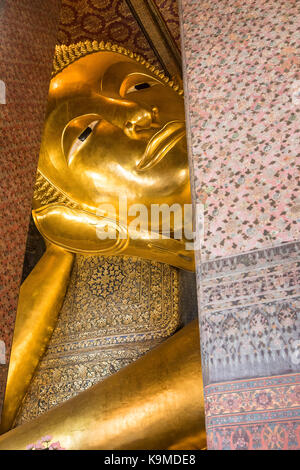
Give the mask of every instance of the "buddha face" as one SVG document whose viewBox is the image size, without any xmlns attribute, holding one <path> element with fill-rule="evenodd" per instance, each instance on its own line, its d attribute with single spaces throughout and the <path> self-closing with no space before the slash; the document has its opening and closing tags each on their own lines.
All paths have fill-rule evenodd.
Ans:
<svg viewBox="0 0 300 470">
<path fill-rule="evenodd" d="M 129 204 L 141 203 L 147 206 L 153 203 L 183 204 L 190 202 L 189 178 L 185 134 L 183 98 L 163 80 L 135 60 L 116 52 L 101 51 L 84 56 L 67 67 L 52 79 L 50 87 L 48 107 L 39 161 L 39 170 L 53 185 L 87 210 L 96 208 L 103 203 L 118 205 L 119 196 L 127 196 Z"/>
</svg>

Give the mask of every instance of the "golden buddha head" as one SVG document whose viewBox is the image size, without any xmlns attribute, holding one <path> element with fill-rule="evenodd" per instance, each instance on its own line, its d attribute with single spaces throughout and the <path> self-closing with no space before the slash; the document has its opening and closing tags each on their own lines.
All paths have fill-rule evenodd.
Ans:
<svg viewBox="0 0 300 470">
<path fill-rule="evenodd" d="M 67 47 L 61 46 L 57 48 L 54 65 L 55 72 L 50 84 L 48 104 L 38 166 L 38 182 L 34 196 L 35 220 L 42 234 L 47 238 L 46 227 L 50 226 L 49 214 L 52 214 L 52 225 L 58 224 L 65 227 L 68 236 L 61 233 L 56 240 L 48 236 L 51 241 L 74 251 L 94 252 L 83 240 L 93 238 L 90 232 L 82 236 L 83 244 L 79 240 L 74 246 L 67 241 L 74 231 L 83 230 L 83 225 L 95 226 L 94 218 L 99 216 L 99 207 L 113 207 L 118 214 L 120 197 L 126 196 L 128 205 L 141 204 L 149 208 L 153 204 L 190 204 L 190 188 L 185 133 L 184 105 L 181 90 L 154 67 L 140 57 L 117 46 L 86 42 Z M 111 252 L 112 242 L 107 241 L 104 250 Z M 108 208 L 105 215 L 108 219 L 113 215 Z M 141 249 L 143 235 L 138 242 Z M 125 243 L 120 243 L 123 251 Z M 45 209 L 45 193 L 47 205 Z M 164 251 L 167 245 L 164 241 Z"/>
</svg>

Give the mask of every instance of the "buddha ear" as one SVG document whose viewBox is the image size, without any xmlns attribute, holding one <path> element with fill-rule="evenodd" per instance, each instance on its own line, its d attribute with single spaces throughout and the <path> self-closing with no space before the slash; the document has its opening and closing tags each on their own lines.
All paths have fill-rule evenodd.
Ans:
<svg viewBox="0 0 300 470">
<path fill-rule="evenodd" d="M 126 229 L 114 219 L 95 215 L 90 212 L 74 208 L 70 208 L 64 205 L 53 203 L 32 211 L 33 218 L 37 228 L 43 237 L 50 242 L 71 252 L 78 253 L 104 254 L 111 255 L 118 254 L 124 251 L 127 247 L 129 243 L 129 237 Z"/>
</svg>

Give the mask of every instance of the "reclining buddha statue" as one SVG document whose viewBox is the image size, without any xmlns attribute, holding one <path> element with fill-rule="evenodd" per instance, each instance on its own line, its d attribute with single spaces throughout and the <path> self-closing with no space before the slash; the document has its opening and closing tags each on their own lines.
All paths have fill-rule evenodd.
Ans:
<svg viewBox="0 0 300 470">
<path fill-rule="evenodd" d="M 33 198 L 33 219 L 46 244 L 46 252 L 21 286 L 16 323 L 1 425 L 0 449 L 23 449 L 30 443 L 50 434 L 66 449 L 191 449 L 205 447 L 205 434 L 198 326 L 196 321 L 181 328 L 178 310 L 178 268 L 194 272 L 193 236 L 191 226 L 191 199 L 182 90 L 162 73 L 139 56 L 120 47 L 96 42 L 57 47 Z"/>
</svg>

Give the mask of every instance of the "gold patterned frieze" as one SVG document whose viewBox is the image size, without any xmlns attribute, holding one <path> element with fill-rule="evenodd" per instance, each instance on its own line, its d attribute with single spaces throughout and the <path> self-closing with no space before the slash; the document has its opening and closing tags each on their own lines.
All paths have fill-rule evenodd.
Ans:
<svg viewBox="0 0 300 470">
<path fill-rule="evenodd" d="M 172 266 L 154 261 L 128 257 L 109 257 L 77 255 L 75 261 L 67 294 L 46 353 L 42 360 L 32 381 L 16 421 L 17 425 L 27 422 L 102 380 L 128 365 L 175 332 L 180 325 L 178 290 L 179 285 L 178 270 Z"/>
</svg>

